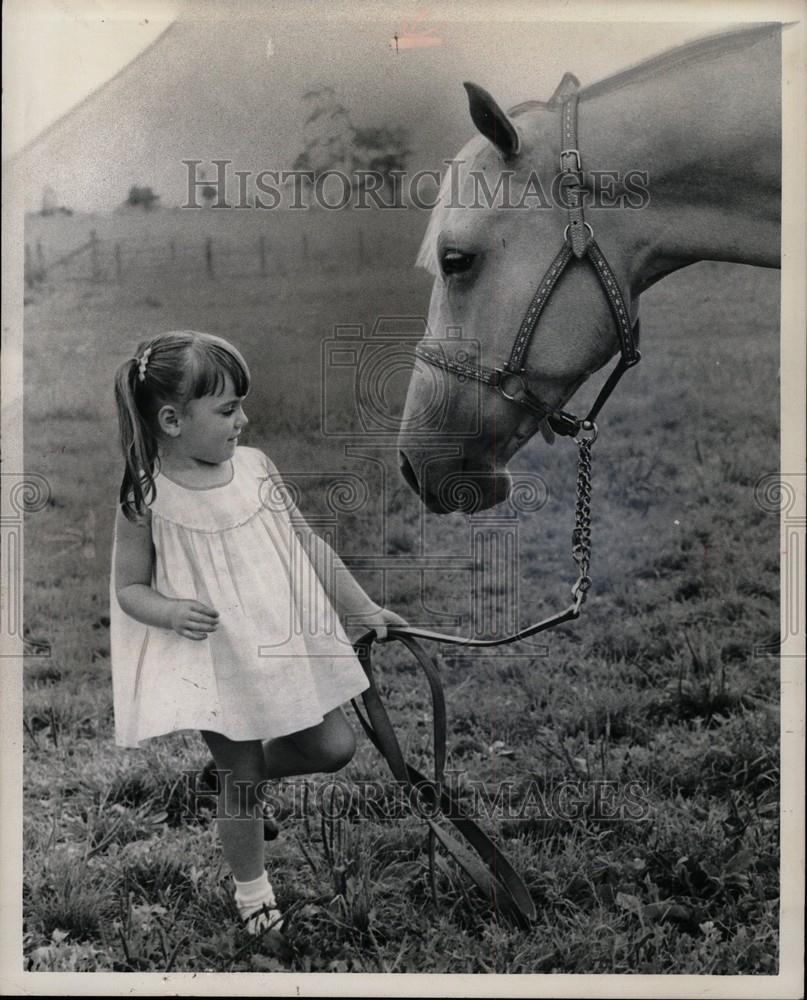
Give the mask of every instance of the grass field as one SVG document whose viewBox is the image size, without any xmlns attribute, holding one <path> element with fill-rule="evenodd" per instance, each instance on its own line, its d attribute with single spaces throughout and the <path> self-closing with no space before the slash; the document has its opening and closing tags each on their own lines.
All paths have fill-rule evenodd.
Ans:
<svg viewBox="0 0 807 1000">
<path fill-rule="evenodd" d="M 267 847 L 267 863 L 282 907 L 290 911 L 285 944 L 248 939 L 239 929 L 207 799 L 194 809 L 186 776 L 207 759 L 198 734 L 174 734 L 138 751 L 114 747 L 108 638 L 108 590 L 111 529 L 121 471 L 112 398 L 112 371 L 144 335 L 171 328 L 198 328 L 228 336 L 244 351 L 253 372 L 246 443 L 264 448 L 285 474 L 319 473 L 300 503 L 307 515 L 325 514 L 326 485 L 347 472 L 367 479 L 370 500 L 338 522 L 342 555 L 468 554 L 468 516 L 428 516 L 397 476 L 393 450 L 369 441 L 361 458 L 322 433 L 320 348 L 338 323 L 372 326 L 378 317 L 423 314 L 431 280 L 413 269 L 414 235 L 396 245 L 375 231 L 367 246 L 390 248 L 361 270 L 339 264 L 338 233 L 326 268 L 285 257 L 283 283 L 276 249 L 267 281 L 248 268 L 207 279 L 195 263 L 126 270 L 119 282 L 51 281 L 31 293 L 25 314 L 25 456 L 27 472 L 45 475 L 52 491 L 46 507 L 26 519 L 25 631 L 34 655 L 25 662 L 24 962 L 30 970 L 672 973 L 771 974 L 778 966 L 779 806 L 779 661 L 762 650 L 779 632 L 779 518 L 754 499 L 757 481 L 778 469 L 778 273 L 732 265 L 698 264 L 655 286 L 642 300 L 644 363 L 625 379 L 608 407 L 594 451 L 593 590 L 581 620 L 510 654 L 441 658 L 449 712 L 449 766 L 460 773 L 463 794 L 489 798 L 507 786 L 515 812 L 482 820 L 524 875 L 539 911 L 537 924 L 527 932 L 490 913 L 451 862 L 438 871 L 438 906 L 431 899 L 422 820 L 365 816 L 359 808 L 330 819 L 325 777 L 278 790 L 281 837 Z M 514 460 L 513 469 L 540 474 L 548 491 L 542 510 L 519 516 L 519 614 L 523 623 L 565 605 L 574 576 L 570 556 L 575 464 L 572 446 L 534 441 Z M 426 686 L 397 644 L 379 649 L 379 685 L 410 760 L 429 773 L 430 705 Z M 563 781 L 635 789 L 642 817 L 602 818 L 587 803 L 576 818 L 544 817 L 526 801 L 532 789 L 549 792 Z M 424 575 L 423 604 L 469 620 L 468 575 L 448 570 Z M 341 777 L 348 789 L 387 779 L 386 765 L 359 732 L 359 750 Z M 412 618 L 423 616 L 412 571 L 392 571 L 386 578 L 386 603 Z M 76 219 L 60 238 L 65 251 L 87 238 Z M 381 575 L 366 573 L 362 582 L 380 599 Z"/>
</svg>

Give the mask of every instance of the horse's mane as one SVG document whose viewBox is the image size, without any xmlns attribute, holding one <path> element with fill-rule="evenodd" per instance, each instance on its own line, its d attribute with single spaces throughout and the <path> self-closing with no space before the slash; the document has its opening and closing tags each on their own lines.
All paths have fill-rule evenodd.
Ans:
<svg viewBox="0 0 807 1000">
<path fill-rule="evenodd" d="M 636 64 L 602 80 L 580 89 L 579 94 L 581 99 L 604 95 L 628 85 L 673 69 L 684 63 L 705 58 L 710 58 L 752 45 L 766 35 L 781 31 L 782 24 L 778 22 L 767 22 L 762 24 L 709 36 L 688 42 Z"/>
<path fill-rule="evenodd" d="M 581 99 L 601 96 L 629 85 L 671 70 L 687 63 L 724 54 L 730 51 L 748 47 L 767 35 L 781 31 L 783 25 L 779 22 L 766 22 L 736 30 L 724 32 L 691 41 L 651 57 L 601 80 L 580 89 L 579 95 Z M 429 222 L 417 255 L 415 266 L 424 268 L 436 277 L 438 270 L 436 255 L 436 240 L 441 214 L 441 210 L 451 174 L 447 171 L 441 184 L 436 206 L 432 211 Z M 544 109 L 559 106 L 551 101 L 527 100 L 508 110 L 508 114 L 516 117 L 531 110 Z"/>
</svg>

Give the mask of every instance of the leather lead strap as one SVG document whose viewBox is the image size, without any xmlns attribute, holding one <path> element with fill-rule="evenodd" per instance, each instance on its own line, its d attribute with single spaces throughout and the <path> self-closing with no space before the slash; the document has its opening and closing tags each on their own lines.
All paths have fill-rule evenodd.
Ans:
<svg viewBox="0 0 807 1000">
<path fill-rule="evenodd" d="M 390 639 L 402 642 L 420 665 L 429 683 L 433 707 L 434 780 L 430 781 L 405 760 L 393 728 L 376 686 L 372 666 L 372 646 L 375 640 L 375 632 L 366 633 L 353 646 L 369 682 L 369 687 L 362 693 L 367 719 L 353 699 L 352 704 L 361 725 L 369 739 L 386 760 L 395 779 L 408 790 L 410 805 L 419 815 L 427 805 L 433 814 L 424 816 L 429 827 L 429 862 L 433 886 L 435 877 L 435 838 L 472 879 L 495 909 L 502 909 L 521 921 L 528 923 L 536 919 L 535 905 L 523 881 L 506 857 L 475 821 L 468 816 L 454 790 L 444 787 L 446 753 L 447 719 L 444 691 L 436 663 L 417 642 L 418 638 L 459 646 L 482 648 L 510 644 L 579 617 L 580 604 L 577 600 L 573 605 L 512 635 L 496 639 L 469 639 L 409 626 L 389 627 Z M 482 860 L 482 865 L 461 844 L 437 824 L 439 817 L 449 820 Z"/>
<path fill-rule="evenodd" d="M 435 778 L 431 780 L 405 761 L 388 715 L 379 696 L 372 670 L 371 649 L 375 639 L 375 632 L 366 633 L 353 646 L 370 684 L 361 695 L 368 717 L 362 713 L 354 699 L 352 705 L 365 733 L 376 748 L 386 759 L 394 778 L 407 790 L 413 810 L 427 821 L 431 844 L 434 837 L 473 880 L 494 909 L 501 909 L 523 923 L 529 923 L 538 918 L 535 905 L 524 882 L 496 844 L 467 813 L 455 791 L 444 784 L 446 725 L 444 694 L 436 665 L 415 640 L 401 630 L 391 638 L 402 642 L 417 660 L 427 677 L 432 697 L 434 722 Z M 479 860 L 436 822 L 441 818 L 448 820 L 473 849 Z M 434 853 L 429 851 L 430 864 L 435 863 Z"/>
</svg>

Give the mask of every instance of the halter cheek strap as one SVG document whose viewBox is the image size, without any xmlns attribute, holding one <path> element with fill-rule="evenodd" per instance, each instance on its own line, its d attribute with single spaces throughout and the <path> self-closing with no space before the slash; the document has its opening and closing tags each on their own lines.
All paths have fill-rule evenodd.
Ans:
<svg viewBox="0 0 807 1000">
<path fill-rule="evenodd" d="M 461 379 L 469 378 L 488 384 L 504 398 L 547 420 L 557 434 L 575 436 L 585 424 L 592 423 L 624 372 L 639 362 L 641 356 L 638 350 L 639 319 L 631 326 L 629 313 L 617 281 L 604 255 L 594 239 L 593 227 L 584 219 L 585 192 L 580 154 L 577 145 L 577 119 L 578 95 L 574 93 L 564 100 L 561 113 L 562 125 L 560 163 L 560 189 L 563 193 L 568 217 L 561 248 L 541 279 L 518 330 L 508 361 L 503 367 L 490 369 L 454 359 L 420 344 L 415 349 L 417 356 L 434 366 L 451 372 Z M 525 362 L 540 316 L 554 288 L 572 260 L 589 262 L 606 296 L 616 327 L 620 345 L 620 359 L 598 395 L 587 417 L 583 419 L 548 405 L 528 389 Z"/>
</svg>

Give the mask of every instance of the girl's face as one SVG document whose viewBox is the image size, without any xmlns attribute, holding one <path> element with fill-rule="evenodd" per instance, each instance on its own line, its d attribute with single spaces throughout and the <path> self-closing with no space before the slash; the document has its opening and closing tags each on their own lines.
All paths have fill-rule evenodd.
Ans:
<svg viewBox="0 0 807 1000">
<path fill-rule="evenodd" d="M 249 422 L 241 405 L 244 397 L 237 396 L 231 378 L 227 374 L 223 391 L 217 395 L 207 395 L 190 401 L 178 421 L 179 431 L 173 442 L 174 447 L 186 457 L 212 464 L 220 464 L 233 456 L 241 430 Z"/>
</svg>

